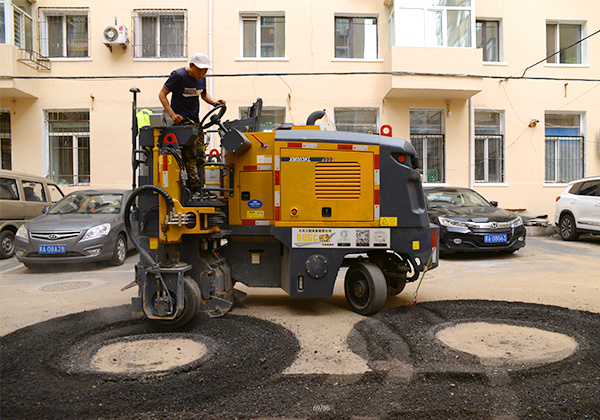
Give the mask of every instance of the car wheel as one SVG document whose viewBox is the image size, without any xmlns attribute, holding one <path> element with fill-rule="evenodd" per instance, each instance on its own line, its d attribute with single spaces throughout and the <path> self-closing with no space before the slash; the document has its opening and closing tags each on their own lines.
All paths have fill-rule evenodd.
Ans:
<svg viewBox="0 0 600 420">
<path fill-rule="evenodd" d="M 127 251 L 127 242 L 125 237 L 123 234 L 119 234 L 116 241 L 114 246 L 113 255 L 109 263 L 114 266 L 122 265 L 126 259 Z"/>
<path fill-rule="evenodd" d="M 349 267 L 345 279 L 345 294 L 348 302 L 354 311 L 362 315 L 369 315 L 378 312 L 385 304 L 387 296 L 387 284 L 382 270 L 375 264 L 368 262 L 358 262 Z"/>
<path fill-rule="evenodd" d="M 0 233 L 0 258 L 5 259 L 10 258 L 14 255 L 15 249 L 15 237 L 12 231 L 7 230 Z"/>
<path fill-rule="evenodd" d="M 579 238 L 579 234 L 576 230 L 576 226 L 574 218 L 569 214 L 564 214 L 560 219 L 559 225 L 559 229 L 560 235 L 563 240 L 570 241 L 575 240 Z"/>
</svg>

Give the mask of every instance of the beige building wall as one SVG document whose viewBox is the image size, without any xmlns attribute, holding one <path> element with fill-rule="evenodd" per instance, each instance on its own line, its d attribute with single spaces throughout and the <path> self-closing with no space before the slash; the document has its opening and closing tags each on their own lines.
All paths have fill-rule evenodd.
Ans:
<svg viewBox="0 0 600 420">
<path fill-rule="evenodd" d="M 213 77 L 208 80 L 212 96 L 227 100 L 228 111 L 224 119 L 237 119 L 240 107 L 248 106 L 260 96 L 266 106 L 285 107 L 287 123 L 303 124 L 310 112 L 324 108 L 333 117 L 335 107 L 374 107 L 379 109 L 379 126 L 391 125 L 394 137 L 410 139 L 410 109 L 431 108 L 444 110 L 446 185 L 472 187 L 505 208 L 524 209 L 553 218 L 555 198 L 565 185 L 545 183 L 545 150 L 544 115 L 546 111 L 582 113 L 585 142 L 585 175 L 600 175 L 599 135 L 600 131 L 600 34 L 585 41 L 584 65 L 559 66 L 542 63 L 528 70 L 524 79 L 502 77 L 521 76 L 526 67 L 546 57 L 546 21 L 585 23 L 586 36 L 600 28 L 600 3 L 578 0 L 568 2 L 541 0 L 516 1 L 473 0 L 476 18 L 496 19 L 501 21 L 501 58 L 499 63 L 483 63 L 479 49 L 388 46 L 388 0 L 280 1 L 270 0 L 188 1 L 172 4 L 156 1 L 91 1 L 78 5 L 89 8 L 90 58 L 51 60 L 51 71 L 37 71 L 19 61 L 17 47 L 0 44 L 0 109 L 11 112 L 12 169 L 44 175 L 48 174 L 48 149 L 44 113 L 48 110 L 90 110 L 91 187 L 129 187 L 131 183 L 131 87 L 139 87 L 138 107 L 160 107 L 157 94 L 171 70 L 187 65 L 186 59 L 143 60 L 133 58 L 131 43 L 126 50 L 116 47 L 111 51 L 101 42 L 102 25 L 117 24 L 127 26 L 130 41 L 135 34 L 132 18 L 133 9 L 183 8 L 187 11 L 187 56 L 199 50 L 213 55 Z M 471 110 L 498 110 L 504 114 L 505 154 L 505 182 L 498 184 L 474 183 Z M 240 57 L 240 16 L 241 12 L 278 12 L 285 15 L 285 57 L 274 59 L 249 59 Z M 334 20 L 336 15 L 376 16 L 378 25 L 378 57 L 372 60 L 334 59 Z M 33 3 L 34 46 L 37 50 L 37 23 L 40 7 L 71 7 L 72 2 L 40 0 Z M 209 109 L 201 103 L 201 115 Z M 532 120 L 540 121 L 533 127 L 528 127 Z"/>
</svg>

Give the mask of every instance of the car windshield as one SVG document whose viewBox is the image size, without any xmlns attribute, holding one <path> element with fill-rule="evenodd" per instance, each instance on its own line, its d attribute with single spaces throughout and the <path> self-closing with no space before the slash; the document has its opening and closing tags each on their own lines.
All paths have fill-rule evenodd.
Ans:
<svg viewBox="0 0 600 420">
<path fill-rule="evenodd" d="M 122 195 L 120 194 L 72 194 L 59 201 L 55 206 L 51 208 L 48 214 L 87 214 L 110 213 L 119 213 L 121 207 Z"/>
<path fill-rule="evenodd" d="M 487 207 L 491 205 L 481 196 L 474 191 L 464 190 L 438 191 L 430 191 L 426 193 L 428 202 L 430 207 Z"/>
</svg>

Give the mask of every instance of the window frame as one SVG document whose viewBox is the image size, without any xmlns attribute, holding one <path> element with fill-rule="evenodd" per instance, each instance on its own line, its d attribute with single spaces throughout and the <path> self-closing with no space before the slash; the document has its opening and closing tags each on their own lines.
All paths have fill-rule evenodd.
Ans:
<svg viewBox="0 0 600 420">
<path fill-rule="evenodd" d="M 560 53 L 557 53 L 561 50 L 560 43 L 560 29 L 561 25 L 580 26 L 580 39 L 587 37 L 587 22 L 581 21 L 546 20 L 546 56 L 554 55 L 545 61 L 544 66 L 569 67 L 588 66 L 587 59 L 587 42 L 585 41 L 581 42 L 577 45 L 579 48 L 580 59 L 578 63 L 564 63 L 560 62 Z M 555 51 L 550 52 L 548 28 L 550 26 L 554 26 L 556 27 L 554 35 L 554 47 Z"/>
<path fill-rule="evenodd" d="M 134 9 L 132 12 L 132 26 L 134 29 L 132 35 L 132 53 L 134 61 L 187 61 L 188 51 L 188 9 Z M 183 34 L 182 55 L 169 57 L 160 55 L 160 18 L 167 15 L 177 16 L 183 15 Z M 143 56 L 144 50 L 142 23 L 142 17 L 151 17 L 156 19 L 156 28 L 155 43 L 156 55 L 152 56 Z"/>
<path fill-rule="evenodd" d="M 502 19 L 484 18 L 477 18 L 476 21 L 475 26 L 476 42 L 475 47 L 480 48 L 477 44 L 478 27 L 481 22 L 482 26 L 482 36 L 482 57 L 484 64 L 493 63 L 495 64 L 503 62 L 502 37 Z M 495 23 L 498 25 L 497 32 L 497 60 L 490 60 L 487 56 L 487 48 L 485 47 L 487 38 L 487 34 L 486 27 L 489 22 Z"/>
<path fill-rule="evenodd" d="M 585 178 L 586 168 L 585 130 L 585 112 L 563 111 L 558 111 L 545 111 L 544 116 L 544 126 L 548 129 L 547 117 L 552 114 L 561 115 L 577 115 L 579 118 L 578 135 L 571 135 L 567 133 L 561 134 L 556 133 L 552 134 L 544 133 L 544 144 L 545 148 L 544 161 L 544 186 L 563 185 L 578 179 Z M 561 141 L 576 141 L 580 141 L 579 150 L 580 156 L 578 160 L 578 168 L 574 168 L 578 173 L 570 179 L 562 179 L 560 171 L 560 162 L 561 158 L 560 149 Z M 548 179 L 549 162 L 548 161 L 548 146 L 550 141 L 554 141 L 553 150 L 554 156 L 552 160 L 552 170 L 554 175 L 552 180 Z M 574 126 L 556 126 L 559 127 L 569 127 L 573 128 Z"/>
<path fill-rule="evenodd" d="M 379 15 L 375 14 L 359 14 L 337 13 L 334 16 L 334 61 L 380 61 L 379 52 L 379 40 L 380 36 L 379 31 Z M 354 27 L 353 23 L 354 19 L 375 19 L 375 41 L 374 50 L 375 54 L 374 57 L 355 57 L 353 52 L 351 57 L 338 57 L 337 54 L 338 47 L 337 42 L 337 23 L 338 19 L 350 19 L 350 32 L 352 32 Z M 352 39 L 350 39 L 350 48 L 352 48 Z"/>
<path fill-rule="evenodd" d="M 47 57 L 50 61 L 82 61 L 91 60 L 91 45 L 90 32 L 91 24 L 89 8 L 83 7 L 40 7 L 38 10 L 38 26 L 39 30 L 38 37 L 39 51 L 41 56 Z M 87 45 L 87 55 L 83 56 L 69 56 L 67 22 L 68 16 L 85 16 L 87 20 L 87 32 L 86 37 Z M 48 21 L 48 16 L 58 16 L 62 17 L 62 55 L 58 56 L 50 56 Z"/>
<path fill-rule="evenodd" d="M 421 173 L 422 182 L 431 185 L 446 185 L 447 180 L 446 173 L 446 137 L 445 133 L 446 127 L 446 110 L 442 108 L 425 108 L 415 107 L 409 109 L 410 142 L 416 150 L 414 142 L 417 139 L 423 142 L 423 149 L 422 156 L 417 155 L 422 166 L 417 170 Z M 428 181 L 429 178 L 428 173 L 430 169 L 428 164 L 429 160 L 428 156 L 429 142 L 429 138 L 441 141 L 441 175 L 439 181 L 431 182 Z M 412 127 L 413 123 L 410 117 L 412 112 L 425 112 L 440 113 L 441 119 L 439 126 L 437 130 L 423 130 L 413 131 Z M 434 124 L 430 127 L 437 127 Z"/>
<path fill-rule="evenodd" d="M 334 123 L 336 131 L 349 132 L 371 134 L 379 134 L 380 124 L 380 107 L 346 107 L 334 107 L 333 114 L 334 112 Z M 375 124 L 371 126 L 371 130 L 360 130 L 344 129 L 346 128 L 357 127 L 361 127 L 371 125 L 366 123 L 364 124 L 355 124 L 342 123 L 345 125 L 341 126 L 338 122 L 337 112 L 347 112 L 349 111 L 356 112 L 367 111 L 375 113 Z"/>
<path fill-rule="evenodd" d="M 238 61 L 289 61 L 289 59 L 286 55 L 287 48 L 286 43 L 287 35 L 286 37 L 287 28 L 285 16 L 285 12 L 281 11 L 259 12 L 240 12 L 239 17 L 239 56 L 235 59 Z M 271 57 L 262 57 L 262 24 L 261 22 L 262 18 L 283 18 L 283 55 Z M 255 55 L 253 56 L 245 56 L 245 37 L 244 22 L 247 21 L 254 21 L 255 23 L 254 35 Z"/>
<path fill-rule="evenodd" d="M 9 109 L 0 108 L 0 114 L 4 114 L 3 117 L 7 115 L 7 119 L 6 126 L 7 130 L 4 132 L 4 124 L 0 124 L 0 154 L 1 152 L 0 167 L 1 169 L 10 170 L 12 169 L 12 135 L 11 114 Z"/>
<path fill-rule="evenodd" d="M 477 133 L 477 127 L 488 127 L 485 125 L 480 125 L 478 126 L 476 120 L 475 123 L 474 165 L 474 183 L 481 185 L 481 184 L 494 185 L 505 185 L 506 181 L 506 146 L 505 123 L 505 112 L 491 109 L 475 109 L 475 115 L 478 112 L 494 113 L 498 114 L 499 121 L 497 133 Z M 489 142 L 490 139 L 501 139 L 501 144 L 500 148 L 501 156 L 494 160 L 500 160 L 500 164 L 497 166 L 501 173 L 499 180 L 490 181 L 490 171 Z M 484 140 L 484 170 L 484 180 L 477 180 L 477 140 Z"/>
<path fill-rule="evenodd" d="M 393 46 L 427 47 L 442 48 L 476 48 L 476 30 L 475 1 L 471 0 L 468 6 L 438 5 L 432 5 L 432 0 L 414 0 L 409 2 L 394 2 L 393 12 L 388 11 L 388 16 L 392 16 L 394 27 L 390 33 L 394 33 Z M 470 36 L 463 38 L 468 40 L 468 45 L 449 45 L 449 12 L 460 12 L 468 11 L 470 15 L 468 20 L 470 29 Z M 440 25 L 437 27 L 438 20 Z M 439 18 L 435 15 L 439 14 Z"/>
<path fill-rule="evenodd" d="M 44 163 L 46 176 L 60 185 L 76 186 L 81 185 L 91 185 L 91 114 L 89 109 L 46 109 L 44 112 L 44 126 L 45 130 L 43 150 L 46 157 Z M 73 141 L 70 148 L 73 154 L 71 165 L 72 175 L 56 174 L 51 174 L 52 168 L 53 149 L 51 141 L 51 136 L 72 136 Z M 57 132 L 51 132 L 51 122 L 49 117 L 51 113 L 87 113 L 88 132 L 79 131 Z M 90 172 L 89 174 L 79 174 L 79 149 L 87 149 L 79 147 L 79 138 L 88 138 L 87 155 L 88 165 Z M 60 180 L 59 177 L 72 177 L 72 182 L 66 183 Z M 87 178 L 87 181 L 80 181 L 79 178 Z"/>
<path fill-rule="evenodd" d="M 269 132 L 278 126 L 286 123 L 287 115 L 287 110 L 285 106 L 263 106 L 261 116 L 260 126 L 258 131 L 265 132 Z M 248 116 L 248 112 L 252 106 L 240 106 L 238 109 L 238 114 L 240 119 L 247 118 Z M 283 112 L 283 121 L 279 122 L 274 118 L 269 118 L 274 115 L 279 112 L 279 113 Z"/>
</svg>

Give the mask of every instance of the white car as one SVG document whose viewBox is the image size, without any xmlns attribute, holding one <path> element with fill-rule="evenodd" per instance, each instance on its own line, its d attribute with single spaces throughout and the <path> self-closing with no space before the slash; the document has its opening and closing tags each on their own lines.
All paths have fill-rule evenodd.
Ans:
<svg viewBox="0 0 600 420">
<path fill-rule="evenodd" d="M 571 182 L 565 189 L 556 199 L 555 223 L 563 240 L 576 240 L 581 233 L 585 233 L 600 234 L 600 175 Z"/>
</svg>

